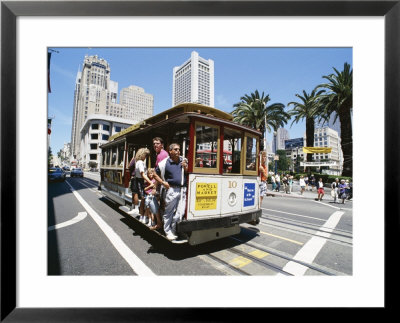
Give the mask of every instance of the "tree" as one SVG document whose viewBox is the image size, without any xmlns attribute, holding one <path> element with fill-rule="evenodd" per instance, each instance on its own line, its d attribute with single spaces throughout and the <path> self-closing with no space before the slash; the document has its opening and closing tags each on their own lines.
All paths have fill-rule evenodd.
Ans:
<svg viewBox="0 0 400 323">
<path fill-rule="evenodd" d="M 276 103 L 269 105 L 266 104 L 270 101 L 269 95 L 264 96 L 264 92 L 260 95 L 257 89 L 255 92 L 249 95 L 245 95 L 240 98 L 241 102 L 234 104 L 232 113 L 234 121 L 239 123 L 259 130 L 262 134 L 262 138 L 264 140 L 265 126 L 265 121 L 266 119 L 268 133 L 272 129 L 277 130 L 276 126 L 284 126 L 287 122 L 290 116 L 284 110 L 285 106 L 281 103 Z M 264 142 L 262 139 L 261 145 L 261 150 L 264 150 Z"/>
<path fill-rule="evenodd" d="M 296 95 L 300 100 L 300 102 L 289 102 L 287 106 L 293 105 L 293 109 L 289 111 L 289 114 L 294 117 L 291 126 L 292 126 L 294 122 L 298 122 L 301 120 L 305 119 L 306 123 L 306 147 L 314 147 L 315 118 L 322 114 L 322 95 L 325 91 L 320 89 L 317 93 L 317 87 L 309 94 L 303 90 L 303 96 L 296 94 Z M 312 154 L 307 154 L 307 162 L 312 162 Z"/>
<path fill-rule="evenodd" d="M 284 150 L 277 150 L 277 154 L 279 157 L 278 164 L 277 162 L 278 170 L 286 172 L 289 168 L 289 163 L 286 155 L 286 151 Z"/>
<path fill-rule="evenodd" d="M 328 83 L 321 84 L 317 88 L 323 88 L 327 90 L 326 94 L 324 96 L 324 108 L 325 118 L 327 119 L 331 116 L 333 112 L 336 112 L 334 123 L 338 117 L 340 121 L 341 137 L 341 142 L 344 160 L 343 171 L 343 176 L 352 177 L 353 163 L 352 157 L 353 153 L 352 144 L 352 122 L 351 118 L 352 108 L 352 70 L 350 65 L 346 61 L 342 72 L 340 72 L 335 68 L 333 68 L 335 73 L 322 77 L 328 80 Z"/>
</svg>

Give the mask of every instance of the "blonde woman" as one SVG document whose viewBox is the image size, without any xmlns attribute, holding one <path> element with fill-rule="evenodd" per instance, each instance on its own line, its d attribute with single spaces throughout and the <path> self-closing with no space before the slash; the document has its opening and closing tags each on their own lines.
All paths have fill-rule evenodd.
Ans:
<svg viewBox="0 0 400 323">
<path fill-rule="evenodd" d="M 153 184 L 147 176 L 147 167 L 145 162 L 146 158 L 150 155 L 150 150 L 146 148 L 142 148 L 137 151 L 135 158 L 136 162 L 135 169 L 135 179 L 134 192 L 131 194 L 138 194 L 138 198 L 140 199 L 139 205 L 140 221 L 143 223 L 147 224 L 149 218 L 143 214 L 145 214 L 144 209 L 144 204 L 145 196 L 144 189 L 146 185 Z M 144 181 L 148 182 L 145 185 Z"/>
<path fill-rule="evenodd" d="M 261 155 L 261 161 L 259 169 L 260 175 L 260 183 L 259 187 L 260 195 L 260 208 L 264 196 L 266 195 L 267 189 L 267 180 L 268 176 L 267 169 L 267 156 L 265 151 L 263 151 Z"/>
</svg>

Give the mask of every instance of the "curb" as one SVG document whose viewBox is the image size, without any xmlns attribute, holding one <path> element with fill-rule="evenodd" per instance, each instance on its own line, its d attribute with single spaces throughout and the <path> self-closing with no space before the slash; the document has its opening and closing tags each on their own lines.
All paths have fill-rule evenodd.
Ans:
<svg viewBox="0 0 400 323">
<path fill-rule="evenodd" d="M 315 200 L 313 199 L 317 198 L 317 193 L 315 196 L 311 196 L 299 195 L 298 192 L 293 192 L 290 194 L 283 193 L 279 192 L 275 192 L 267 191 L 266 193 L 266 197 L 271 196 L 276 197 L 274 196 L 285 197 L 293 198 L 306 199 L 310 199 Z"/>
</svg>

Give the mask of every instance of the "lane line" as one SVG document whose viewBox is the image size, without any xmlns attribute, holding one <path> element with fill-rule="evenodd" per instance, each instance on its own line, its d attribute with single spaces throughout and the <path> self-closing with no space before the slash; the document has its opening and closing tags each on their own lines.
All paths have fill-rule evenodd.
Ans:
<svg viewBox="0 0 400 323">
<path fill-rule="evenodd" d="M 76 217 L 72 219 L 59 224 L 48 227 L 48 231 L 50 231 L 62 228 L 68 226 L 72 225 L 82 220 L 87 217 L 87 212 L 79 212 L 77 216 Z"/>
<path fill-rule="evenodd" d="M 339 207 L 324 203 L 320 201 L 316 201 L 314 200 L 313 202 L 323 205 L 328 206 L 332 208 L 340 210 L 341 208 Z"/>
<path fill-rule="evenodd" d="M 91 191 L 96 193 L 97 191 L 98 190 L 94 187 L 92 186 L 88 186 L 92 183 L 88 183 L 84 181 L 80 181 L 80 184 L 84 186 L 90 190 Z"/>
<path fill-rule="evenodd" d="M 70 187 L 72 192 L 88 213 L 103 232 L 120 254 L 126 261 L 137 275 L 152 276 L 156 276 L 149 267 L 146 266 L 132 251 L 112 229 L 92 208 L 81 196 L 73 187 L 70 183 L 66 182 Z"/>
<path fill-rule="evenodd" d="M 328 232 L 332 232 L 340 220 L 342 215 L 346 212 L 340 211 L 335 211 L 321 228 L 324 228 L 324 231 L 318 231 L 316 234 L 320 236 L 315 236 L 310 239 L 297 253 L 293 258 L 294 259 L 305 263 L 312 264 L 312 263 L 326 242 L 328 237 L 332 234 Z M 298 276 L 304 275 L 308 267 L 292 261 L 289 261 L 282 270 Z"/>
<path fill-rule="evenodd" d="M 270 211 L 292 215 L 301 217 L 308 218 L 321 221 L 325 221 L 326 220 L 322 219 L 314 217 L 303 215 L 293 213 L 282 211 L 270 209 L 264 208 L 260 208 L 263 210 Z M 269 214 L 272 215 L 274 214 Z"/>
<path fill-rule="evenodd" d="M 250 227 L 246 229 L 248 229 L 256 232 L 259 233 L 270 236 L 283 240 L 294 243 L 294 244 L 303 245 L 304 243 L 294 240 L 277 235 L 261 231 L 258 231 L 258 229 Z"/>
</svg>

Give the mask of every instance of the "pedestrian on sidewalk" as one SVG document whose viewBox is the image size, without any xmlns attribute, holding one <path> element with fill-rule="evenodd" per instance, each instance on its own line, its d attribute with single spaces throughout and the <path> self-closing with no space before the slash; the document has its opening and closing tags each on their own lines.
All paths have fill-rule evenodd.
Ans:
<svg viewBox="0 0 400 323">
<path fill-rule="evenodd" d="M 346 203 L 345 202 L 346 196 L 347 198 L 346 193 L 346 186 L 345 181 L 346 180 L 342 179 L 340 184 L 339 185 L 339 197 L 342 201 L 342 204 Z"/>
<path fill-rule="evenodd" d="M 305 185 L 305 190 L 307 190 L 308 192 L 309 188 L 309 179 L 307 175 L 304 177 Z"/>
<path fill-rule="evenodd" d="M 305 190 L 306 186 L 306 184 L 304 178 L 303 174 L 302 176 L 301 174 L 299 182 L 300 186 L 300 193 L 302 196 Z"/>
<path fill-rule="evenodd" d="M 338 197 L 338 192 L 339 180 L 337 177 L 333 183 L 332 181 L 331 188 L 331 195 L 333 199 L 333 203 L 337 203 L 336 201 Z"/>
<path fill-rule="evenodd" d="M 276 191 L 279 192 L 280 190 L 281 180 L 278 172 L 275 177 L 276 184 L 277 186 Z"/>
<path fill-rule="evenodd" d="M 293 184 L 293 176 L 291 175 L 289 175 L 288 180 L 289 190 L 289 194 L 293 193 L 292 192 Z"/>
<path fill-rule="evenodd" d="M 275 177 L 273 174 L 271 177 L 272 189 L 273 192 L 276 188 L 276 184 Z"/>
<path fill-rule="evenodd" d="M 288 193 L 289 188 L 288 185 L 288 181 L 287 176 L 283 175 L 282 182 L 284 187 L 284 191 L 287 195 Z"/>
<path fill-rule="evenodd" d="M 316 182 L 315 184 L 316 181 L 315 177 L 312 173 L 311 176 L 309 180 L 309 181 L 311 185 L 311 191 L 314 191 L 314 187 L 316 186 Z"/>
<path fill-rule="evenodd" d="M 350 194 L 350 184 L 348 179 L 347 178 L 345 182 L 346 186 L 346 191 L 345 189 L 346 193 L 346 197 L 349 201 L 350 197 L 351 199 Z"/>
<path fill-rule="evenodd" d="M 349 192 L 348 196 L 349 195 L 347 199 L 350 200 L 352 199 L 353 193 L 353 183 L 351 182 L 350 181 L 348 186 L 349 188 Z"/>
<path fill-rule="evenodd" d="M 319 182 L 317 184 L 318 200 L 321 201 L 322 201 L 322 199 L 324 195 L 324 184 L 321 177 L 320 179 L 319 177 Z"/>
</svg>

